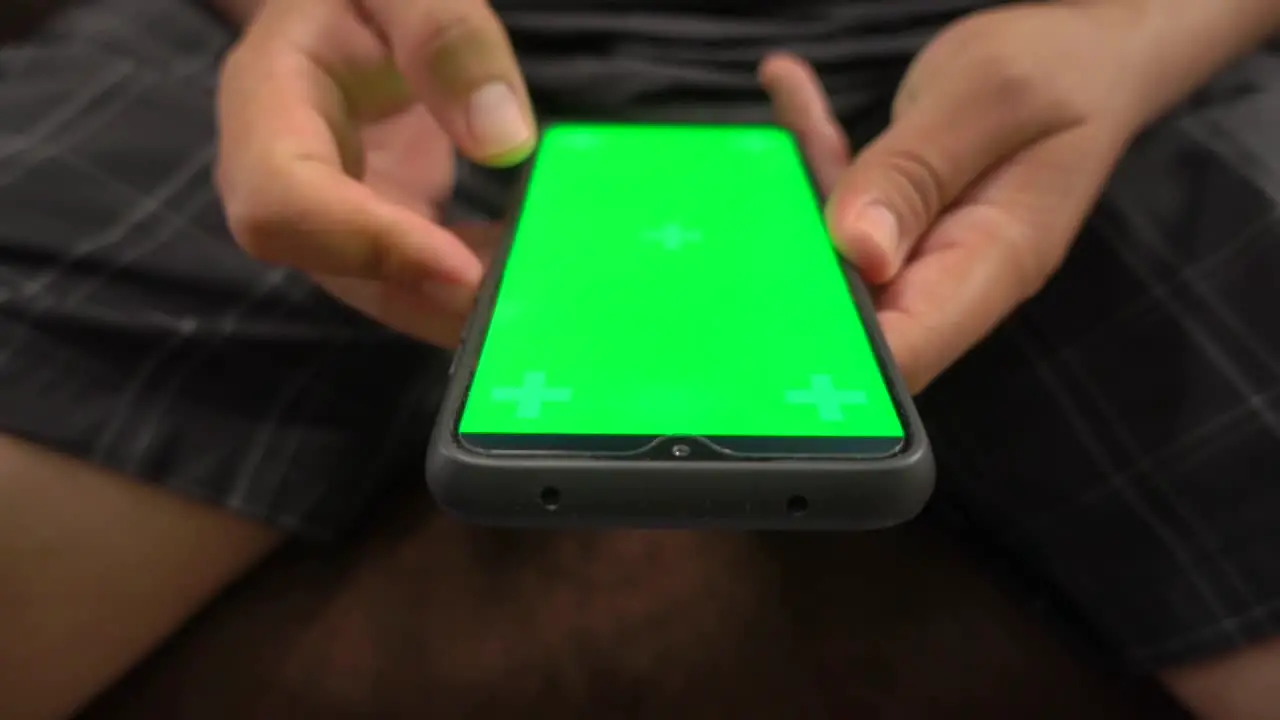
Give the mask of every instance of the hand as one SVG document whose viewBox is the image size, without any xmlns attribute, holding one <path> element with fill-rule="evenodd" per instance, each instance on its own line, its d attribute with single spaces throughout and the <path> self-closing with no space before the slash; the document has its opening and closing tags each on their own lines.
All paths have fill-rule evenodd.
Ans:
<svg viewBox="0 0 1280 720">
<path fill-rule="evenodd" d="M 292 266 L 310 274 L 322 287 L 383 324 L 441 346 L 455 344 L 481 275 L 487 234 L 440 226 L 439 206 L 453 192 L 455 148 L 477 161 L 499 166 L 524 159 L 535 143 L 534 121 L 524 84 L 503 26 L 483 0 L 363 0 L 359 3 L 309 0 L 267 0 L 226 62 L 220 84 L 218 186 L 233 235 L 247 252 L 263 261 Z"/>
<path fill-rule="evenodd" d="M 827 216 L 834 242 L 875 289 L 878 317 L 895 358 L 912 390 L 917 392 L 985 336 L 1018 305 L 1039 290 L 1059 266 L 1127 143 L 1143 124 L 1142 89 L 1125 84 L 1127 26 L 1123 14 L 1109 11 L 1108 4 L 1040 3 L 1009 6 L 964 17 L 943 31 L 914 60 L 898 90 L 889 127 L 849 161 L 846 141 L 811 67 L 786 54 L 768 58 L 761 68 L 761 80 L 773 97 L 782 122 L 795 130 L 828 197 Z"/>
</svg>

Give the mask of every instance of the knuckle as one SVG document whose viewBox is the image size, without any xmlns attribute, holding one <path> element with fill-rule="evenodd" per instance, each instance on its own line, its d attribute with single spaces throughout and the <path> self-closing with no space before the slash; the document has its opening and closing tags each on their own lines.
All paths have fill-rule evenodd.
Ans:
<svg viewBox="0 0 1280 720">
<path fill-rule="evenodd" d="M 978 76 L 987 78 L 983 85 L 986 96 L 982 101 L 1002 113 L 1017 114 L 1038 108 L 1044 95 L 1044 86 L 1028 67 L 1025 59 L 1016 58 L 1012 52 L 996 46 L 979 53 L 976 59 Z"/>
<path fill-rule="evenodd" d="M 1037 293 L 1055 273 L 1065 258 L 1065 246 L 1059 247 L 1043 241 L 1030 240 L 1021 235 L 1007 234 L 996 234 L 991 236 L 992 241 L 1004 246 L 998 250 L 1000 256 L 1004 257 L 1009 268 L 1008 272 L 1013 284 L 1016 302 L 1021 303 Z"/>
<path fill-rule="evenodd" d="M 250 255 L 264 261 L 272 254 L 270 238 L 276 234 L 275 211 L 270 191 L 271 184 L 260 180 L 264 173 L 261 160 L 245 152 L 245 139 L 239 123 L 229 121 L 228 117 L 240 113 L 242 100 L 243 76 L 248 70 L 245 59 L 245 45 L 243 40 L 228 52 L 221 65 L 218 89 L 219 120 L 218 124 L 219 142 L 212 169 L 213 183 L 221 202 L 225 221 L 238 245 Z"/>
<path fill-rule="evenodd" d="M 409 37 L 403 48 L 403 52 L 412 56 L 401 59 L 420 65 L 431 62 L 448 61 L 452 53 L 475 46 L 482 45 L 491 28 L 498 25 L 497 17 L 487 3 L 471 1 L 456 3 L 424 3 L 410 27 L 405 30 Z"/>
<path fill-rule="evenodd" d="M 1056 127 L 1080 122 L 1086 115 L 1078 95 L 1072 92 L 1059 81 L 1059 76 L 1047 75 L 1036 65 L 1026 62 L 1026 49 L 999 44 L 986 46 L 972 55 L 971 77 L 983 78 L 976 97 L 972 101 L 1004 117 L 1030 121 L 1034 126 Z"/>
<path fill-rule="evenodd" d="M 297 207 L 282 201 L 279 193 L 269 193 L 260 185 L 255 188 L 241 188 L 231 192 L 223 191 L 223 204 L 227 226 L 240 248 L 257 260 L 269 263 L 286 263 L 288 259 L 286 238 L 305 225 L 304 213 Z"/>
<path fill-rule="evenodd" d="M 930 67 L 929 75 L 941 71 L 945 76 L 961 80 L 951 84 L 950 91 L 962 95 L 964 104 L 972 108 L 997 112 L 1006 117 L 1037 109 L 1051 92 L 1046 85 L 1042 65 L 1028 62 L 1025 41 L 1007 34 L 993 33 L 980 16 L 971 16 L 955 24 L 938 37 L 925 61 Z"/>
<path fill-rule="evenodd" d="M 256 202 L 226 203 L 225 208 L 228 226 L 239 247 L 255 259 L 266 262 L 279 262 L 278 242 L 279 230 L 283 223 L 277 215 Z"/>
<path fill-rule="evenodd" d="M 885 164 L 890 176 L 898 179 L 899 187 L 897 191 L 900 212 L 907 213 L 912 221 L 922 225 L 941 212 L 945 197 L 949 197 L 943 169 L 923 154 L 910 148 L 897 148 L 885 156 Z"/>
</svg>

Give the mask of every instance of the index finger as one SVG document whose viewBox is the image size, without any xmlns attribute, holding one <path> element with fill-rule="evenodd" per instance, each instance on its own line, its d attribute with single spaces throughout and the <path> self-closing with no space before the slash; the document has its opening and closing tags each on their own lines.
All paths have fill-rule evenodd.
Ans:
<svg viewBox="0 0 1280 720">
<path fill-rule="evenodd" d="M 224 65 L 218 97 L 219 145 L 217 184 L 232 232 L 247 252 L 260 260 L 289 265 L 311 273 L 378 278 L 409 283 L 432 279 L 461 284 L 477 283 L 481 270 L 478 260 L 456 236 L 411 210 L 381 198 L 349 173 L 359 171 L 360 142 L 337 82 L 292 39 L 323 31 L 323 23 L 346 23 L 351 32 L 369 31 L 355 18 L 342 17 L 346 3 L 322 3 L 304 13 L 275 17 L 265 15 L 286 5 L 268 6 L 256 29 L 233 51 Z"/>
<path fill-rule="evenodd" d="M 537 140 L 531 104 L 517 59 L 503 24 L 485 0 L 363 0 L 372 21 L 386 37 L 398 67 L 417 97 L 424 102 L 464 155 L 485 165 L 506 166 L 524 160 Z"/>
<path fill-rule="evenodd" d="M 831 193 L 850 158 L 848 139 L 831 106 L 830 100 L 816 72 L 810 63 L 792 53 L 780 52 L 771 54 L 759 65 L 758 76 L 761 84 L 770 97 L 777 120 L 795 134 L 811 167 L 824 199 Z"/>
</svg>

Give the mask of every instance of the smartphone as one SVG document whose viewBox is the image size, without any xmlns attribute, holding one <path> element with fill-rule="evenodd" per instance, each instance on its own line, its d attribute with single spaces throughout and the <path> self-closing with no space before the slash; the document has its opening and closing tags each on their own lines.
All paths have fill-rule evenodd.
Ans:
<svg viewBox="0 0 1280 720">
<path fill-rule="evenodd" d="M 820 199 L 794 135 L 781 127 L 760 125 L 599 123 L 561 123 L 547 126 L 518 196 L 508 241 L 490 270 L 455 361 L 427 457 L 427 479 L 440 505 L 468 518 L 489 524 L 846 529 L 882 528 L 917 515 L 933 490 L 933 460 L 920 419 L 881 339 L 867 291 L 833 248 L 823 218 Z"/>
</svg>

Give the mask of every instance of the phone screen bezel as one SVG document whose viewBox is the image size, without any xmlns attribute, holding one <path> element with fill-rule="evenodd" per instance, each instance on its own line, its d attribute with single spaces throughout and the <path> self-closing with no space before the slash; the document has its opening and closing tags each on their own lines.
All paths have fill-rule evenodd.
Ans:
<svg viewBox="0 0 1280 720">
<path fill-rule="evenodd" d="M 451 420 L 451 434 L 456 445 L 470 452 L 490 457 L 667 458 L 674 452 L 685 460 L 755 460 L 812 458 L 816 459 L 885 460 L 904 454 L 912 448 L 914 436 L 908 410 L 910 399 L 905 396 L 874 316 L 872 299 L 852 266 L 832 248 L 832 257 L 842 270 L 849 293 L 872 348 L 882 381 L 888 390 L 903 431 L 902 437 L 792 436 L 674 436 L 594 434 L 464 433 L 458 431 L 500 291 L 505 267 L 525 204 L 531 176 L 542 154 L 539 148 L 524 168 L 505 239 L 495 256 L 463 338 L 463 347 L 470 359 L 462 395 Z M 642 124 L 649 127 L 719 127 L 739 129 L 762 124 L 715 122 L 664 122 Z M 561 121 L 548 126 L 634 126 L 639 123 Z M 818 208 L 823 200 L 809 168 L 804 164 L 809 187 Z"/>
</svg>

